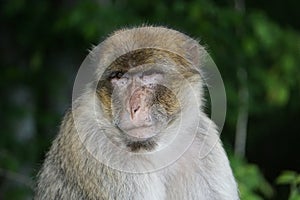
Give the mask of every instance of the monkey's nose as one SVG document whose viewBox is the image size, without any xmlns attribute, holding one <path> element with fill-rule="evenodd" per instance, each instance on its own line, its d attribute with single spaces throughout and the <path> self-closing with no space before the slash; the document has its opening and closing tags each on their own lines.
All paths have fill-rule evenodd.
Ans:
<svg viewBox="0 0 300 200">
<path fill-rule="evenodd" d="M 132 121 L 134 118 L 138 117 L 138 113 L 137 113 L 140 109 L 141 108 L 140 105 L 132 105 L 130 110 L 132 111 L 130 113 Z"/>
<path fill-rule="evenodd" d="M 150 107 L 150 102 L 151 94 L 144 88 L 137 88 L 139 89 L 135 90 L 131 97 L 129 102 L 129 106 L 130 114 L 132 122 L 135 126 L 139 126 L 148 125 L 150 117 L 150 111 L 149 113 Z"/>
<path fill-rule="evenodd" d="M 146 102 L 145 96 L 140 92 L 135 92 L 132 96 L 129 103 L 130 107 L 130 111 L 131 119 L 134 120 L 138 120 L 135 118 L 142 117 L 139 115 L 141 111 L 142 112 L 143 112 L 147 110 L 147 106 L 145 100 Z"/>
</svg>

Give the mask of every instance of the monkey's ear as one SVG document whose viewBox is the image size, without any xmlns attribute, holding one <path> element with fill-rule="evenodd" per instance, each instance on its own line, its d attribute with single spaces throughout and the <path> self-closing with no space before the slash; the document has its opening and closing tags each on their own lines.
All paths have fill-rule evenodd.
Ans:
<svg viewBox="0 0 300 200">
<path fill-rule="evenodd" d="M 199 67 L 205 54 L 205 50 L 203 46 L 201 46 L 198 42 L 194 40 L 190 40 L 186 45 L 187 49 L 186 47 L 188 53 L 187 54 L 188 58 L 192 63 L 195 67 Z"/>
</svg>

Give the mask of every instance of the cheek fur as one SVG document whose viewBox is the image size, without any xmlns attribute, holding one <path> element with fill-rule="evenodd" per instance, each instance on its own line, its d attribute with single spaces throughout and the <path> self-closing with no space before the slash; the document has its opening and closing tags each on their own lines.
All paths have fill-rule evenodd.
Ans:
<svg viewBox="0 0 300 200">
<path fill-rule="evenodd" d="M 160 85 L 158 85 L 157 88 L 155 95 L 154 103 L 161 105 L 166 111 L 169 116 L 171 116 L 175 114 L 180 111 L 180 105 L 178 100 L 175 94 L 168 88 L 164 86 Z"/>
<path fill-rule="evenodd" d="M 112 98 L 111 100 L 112 95 L 111 90 L 112 92 L 111 86 L 104 81 L 100 81 L 98 84 L 97 89 L 97 96 L 101 103 L 101 106 L 103 110 L 107 117 L 110 117 L 108 118 L 112 119 L 112 107 L 111 102 L 112 104 Z"/>
</svg>

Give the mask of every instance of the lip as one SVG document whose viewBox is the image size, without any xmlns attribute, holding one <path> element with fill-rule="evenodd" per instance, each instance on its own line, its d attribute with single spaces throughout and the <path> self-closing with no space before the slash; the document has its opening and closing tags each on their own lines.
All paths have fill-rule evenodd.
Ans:
<svg viewBox="0 0 300 200">
<path fill-rule="evenodd" d="M 152 127 L 154 125 L 146 125 L 144 126 L 134 126 L 130 128 L 124 129 L 122 130 L 126 131 L 129 131 L 141 129 L 148 128 Z"/>
<path fill-rule="evenodd" d="M 127 129 L 122 129 L 122 130 L 129 138 L 137 141 L 141 141 L 146 140 L 153 137 L 153 136 L 157 135 L 157 131 L 156 131 L 154 126 L 152 125 L 147 125 L 149 126 L 144 126 L 134 127 Z"/>
</svg>

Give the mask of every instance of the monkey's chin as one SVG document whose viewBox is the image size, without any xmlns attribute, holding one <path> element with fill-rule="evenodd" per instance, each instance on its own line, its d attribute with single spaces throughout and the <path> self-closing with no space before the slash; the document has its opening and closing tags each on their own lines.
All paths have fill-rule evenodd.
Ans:
<svg viewBox="0 0 300 200">
<path fill-rule="evenodd" d="M 139 127 L 137 128 L 131 129 L 126 131 L 123 135 L 123 140 L 125 144 L 129 151 L 134 152 L 150 152 L 156 149 L 157 145 L 157 141 L 156 143 L 158 133 L 157 132 L 153 132 L 153 127 Z"/>
</svg>

